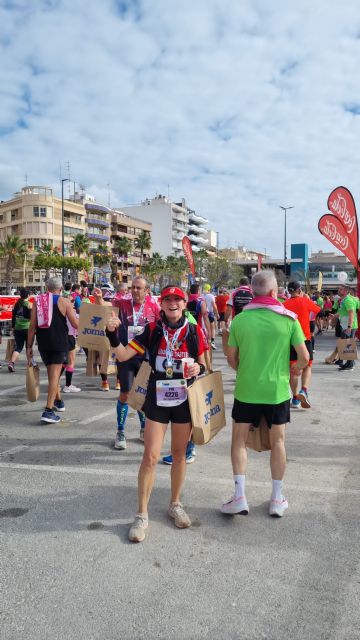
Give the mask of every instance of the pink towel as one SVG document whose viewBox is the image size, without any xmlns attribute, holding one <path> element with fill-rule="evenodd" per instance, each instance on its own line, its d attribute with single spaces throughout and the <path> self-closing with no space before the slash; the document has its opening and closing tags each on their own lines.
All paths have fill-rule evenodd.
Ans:
<svg viewBox="0 0 360 640">
<path fill-rule="evenodd" d="M 244 306 L 243 312 L 258 309 L 266 309 L 274 312 L 291 318 L 296 321 L 297 317 L 297 314 L 285 308 L 277 299 L 270 296 L 255 296 L 251 302 Z"/>
<path fill-rule="evenodd" d="M 49 328 L 51 324 L 53 312 L 53 294 L 49 292 L 37 295 L 36 298 L 37 318 L 37 322 L 38 328 Z"/>
</svg>

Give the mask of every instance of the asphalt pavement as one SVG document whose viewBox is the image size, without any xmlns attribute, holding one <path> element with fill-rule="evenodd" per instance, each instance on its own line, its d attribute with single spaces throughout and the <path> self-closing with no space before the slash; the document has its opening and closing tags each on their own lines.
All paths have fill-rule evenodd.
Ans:
<svg viewBox="0 0 360 640">
<path fill-rule="evenodd" d="M 46 384 L 42 384 L 40 401 L 32 404 L 26 401 L 24 353 L 14 374 L 9 374 L 4 363 L 0 372 L 0 471 L 1 475 L 0 536 L 1 637 L 7 640 L 119 640 L 138 639 L 349 640 L 360 639 L 360 571 L 359 558 L 360 458 L 359 429 L 360 365 L 350 372 L 339 372 L 336 367 L 322 363 L 334 345 L 334 333 L 318 336 L 310 395 L 312 409 L 294 409 L 287 431 L 288 466 L 285 481 L 285 493 L 289 500 L 289 510 L 282 519 L 271 519 L 267 512 L 270 491 L 269 454 L 250 452 L 246 494 L 251 508 L 248 516 L 223 516 L 219 511 L 219 504 L 231 495 L 233 487 L 230 455 L 232 394 L 235 374 L 226 366 L 219 339 L 213 362 L 223 373 L 229 424 L 210 444 L 198 448 L 195 462 L 188 466 L 183 501 L 194 523 L 189 530 L 177 530 L 166 513 L 169 496 L 169 467 L 158 463 L 156 484 L 149 508 L 150 524 L 144 544 L 131 544 L 127 539 L 127 530 L 136 510 L 137 474 L 142 452 L 137 416 L 131 411 L 127 424 L 128 449 L 122 453 L 111 448 L 115 432 L 117 394 L 112 377 L 110 393 L 100 391 L 98 378 L 85 378 L 85 356 L 78 355 L 74 383 L 82 388 L 81 393 L 64 396 L 66 410 L 59 425 L 42 425 L 39 421 L 44 404 Z M 163 454 L 169 452 L 169 438 L 167 434 Z M 42 365 L 41 378 L 45 383 L 46 373 Z M 0 352 L 4 359 L 6 339 Z"/>
</svg>

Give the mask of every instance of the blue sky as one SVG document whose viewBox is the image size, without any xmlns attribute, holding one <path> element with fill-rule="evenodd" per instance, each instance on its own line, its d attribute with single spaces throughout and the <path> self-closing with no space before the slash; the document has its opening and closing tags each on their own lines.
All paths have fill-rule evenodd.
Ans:
<svg viewBox="0 0 360 640">
<path fill-rule="evenodd" d="M 288 242 L 308 242 L 312 249 L 331 250 L 331 245 L 317 232 L 317 221 L 326 210 L 327 197 L 333 188 L 342 184 L 351 190 L 360 210 L 360 77 L 358 72 L 360 55 L 360 14 L 356 0 L 337 2 L 301 0 L 184 0 L 180 3 L 172 0 L 36 0 L 0 0 L 0 199 L 6 199 L 25 184 L 25 174 L 29 184 L 47 184 L 59 190 L 59 165 L 65 178 L 69 160 L 72 179 L 86 186 L 88 192 L 106 205 L 110 186 L 111 205 L 120 207 L 162 193 L 177 201 L 185 197 L 190 207 L 211 220 L 209 226 L 219 231 L 220 246 L 244 246 L 281 256 L 283 249 L 283 215 L 278 205 L 294 205 L 288 216 Z"/>
</svg>

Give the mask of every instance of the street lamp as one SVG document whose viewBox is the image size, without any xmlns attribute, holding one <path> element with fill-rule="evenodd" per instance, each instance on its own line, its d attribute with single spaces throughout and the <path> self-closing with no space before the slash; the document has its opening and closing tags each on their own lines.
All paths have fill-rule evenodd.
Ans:
<svg viewBox="0 0 360 640">
<path fill-rule="evenodd" d="M 289 206 L 283 207 L 285 206 L 280 206 L 280 207 L 284 212 L 284 264 L 284 283 L 286 287 L 286 278 L 287 258 L 286 251 L 287 231 L 287 219 L 286 214 L 287 216 L 287 211 L 295 207 L 293 206 Z"/>
<path fill-rule="evenodd" d="M 62 256 L 64 257 L 65 253 L 64 222 L 64 183 L 70 181 L 70 179 L 68 178 L 63 178 L 65 179 L 61 179 L 61 199 L 62 205 L 61 203 L 62 223 Z M 63 283 L 64 285 L 65 275 L 65 269 L 63 266 L 62 275 Z"/>
</svg>

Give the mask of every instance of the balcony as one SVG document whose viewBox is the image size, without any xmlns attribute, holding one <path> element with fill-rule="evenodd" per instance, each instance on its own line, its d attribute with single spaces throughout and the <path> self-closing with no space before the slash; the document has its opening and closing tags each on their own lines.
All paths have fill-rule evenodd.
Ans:
<svg viewBox="0 0 360 640">
<path fill-rule="evenodd" d="M 94 212 L 94 214 L 97 210 L 99 213 L 106 214 L 113 213 L 112 209 L 109 208 L 95 203 L 90 203 L 86 202 L 85 205 L 85 209 L 88 211 Z"/>
<path fill-rule="evenodd" d="M 192 222 L 199 224 L 206 224 L 208 223 L 208 219 L 205 218 L 196 214 L 194 213 L 196 212 L 190 212 L 189 216 L 189 220 L 190 224 Z"/>
<path fill-rule="evenodd" d="M 89 239 L 93 239 L 101 241 L 106 242 L 109 240 L 108 236 L 103 234 L 98 233 L 88 232 L 87 235 Z"/>
<path fill-rule="evenodd" d="M 103 219 L 103 218 L 92 215 L 88 215 L 86 218 L 86 222 L 89 224 L 97 225 L 99 226 L 106 227 L 110 227 L 110 223 Z"/>
</svg>

